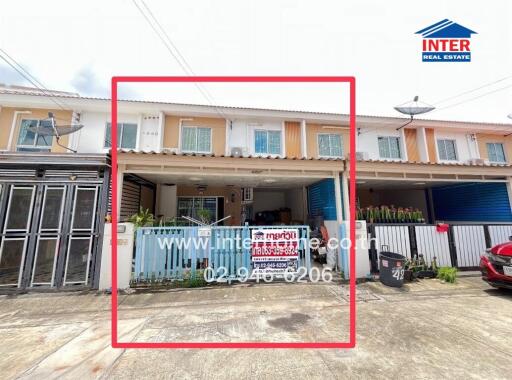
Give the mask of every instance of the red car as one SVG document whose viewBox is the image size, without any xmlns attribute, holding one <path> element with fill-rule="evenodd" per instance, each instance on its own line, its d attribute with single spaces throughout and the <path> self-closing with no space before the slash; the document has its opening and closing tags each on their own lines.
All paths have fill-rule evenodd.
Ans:
<svg viewBox="0 0 512 380">
<path fill-rule="evenodd" d="M 481 257 L 480 263 L 480 267 L 482 274 L 482 279 L 494 287 L 512 289 L 512 241 L 506 243 L 500 244 L 492 248 L 487 250 L 485 254 Z"/>
</svg>

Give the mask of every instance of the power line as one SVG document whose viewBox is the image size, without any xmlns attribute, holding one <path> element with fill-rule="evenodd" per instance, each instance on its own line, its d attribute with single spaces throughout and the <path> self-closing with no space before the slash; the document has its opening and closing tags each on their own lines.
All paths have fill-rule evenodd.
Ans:
<svg viewBox="0 0 512 380">
<path fill-rule="evenodd" d="M 62 104 L 66 104 L 62 101 L 57 101 L 54 94 L 36 78 L 32 75 L 19 63 L 3 49 L 0 47 L 0 57 L 12 68 L 25 79 L 30 82 L 33 86 L 42 92 L 49 97 L 52 102 L 58 106 L 61 110 L 67 110 L 72 107 L 65 108 Z"/>
<path fill-rule="evenodd" d="M 164 45 L 174 59 L 185 73 L 189 76 L 196 76 L 190 65 L 173 42 L 165 30 L 147 4 L 142 0 L 141 3 L 146 10 L 145 13 L 136 1 L 137 0 L 131 0 L 145 19 L 157 36 Z M 195 86 L 205 98 L 210 105 L 214 107 L 217 113 L 223 118 L 228 119 L 224 112 L 216 106 L 213 96 L 208 91 L 208 90 L 195 81 L 194 83 Z M 146 13 L 147 12 L 153 21 L 152 22 Z M 155 27 L 155 23 L 159 28 Z"/>
<path fill-rule="evenodd" d="M 460 105 L 483 97 L 497 92 L 505 90 L 512 87 L 512 84 L 488 92 L 469 99 L 453 104 L 444 107 L 438 108 L 431 112 L 442 110 Z"/>
<path fill-rule="evenodd" d="M 436 105 L 459 97 L 477 91 L 481 89 L 501 82 L 506 80 L 510 78 L 512 78 L 512 74 L 508 76 L 504 77 L 495 81 L 488 83 L 473 89 L 468 90 L 453 96 L 451 96 L 442 100 L 435 102 L 434 105 Z"/>
</svg>

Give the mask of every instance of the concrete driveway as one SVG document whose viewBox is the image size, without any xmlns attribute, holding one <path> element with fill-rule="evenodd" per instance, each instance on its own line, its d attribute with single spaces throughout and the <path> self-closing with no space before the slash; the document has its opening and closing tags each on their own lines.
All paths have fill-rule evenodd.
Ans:
<svg viewBox="0 0 512 380">
<path fill-rule="evenodd" d="M 110 296 L 92 293 L 76 294 L 35 294 L 0 297 L 0 371 L 2 378 L 65 378 L 74 379 L 105 378 L 124 379 L 128 378 L 187 379 L 274 378 L 278 377 L 359 379 L 408 377 L 427 379 L 448 378 L 503 379 L 512 377 L 512 293 L 489 288 L 478 278 L 460 278 L 457 285 L 443 284 L 436 280 L 425 280 L 398 290 L 383 287 L 378 283 L 366 283 L 358 287 L 357 348 L 350 350 L 224 350 L 114 349 L 110 347 Z M 345 288 L 334 284 L 262 284 L 120 295 L 119 334 L 121 341 L 339 341 L 348 338 L 348 305 Z"/>
</svg>

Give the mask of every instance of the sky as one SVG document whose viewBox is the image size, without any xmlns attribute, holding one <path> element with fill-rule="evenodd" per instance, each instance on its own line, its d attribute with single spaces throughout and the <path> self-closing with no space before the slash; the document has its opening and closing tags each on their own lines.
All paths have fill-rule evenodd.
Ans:
<svg viewBox="0 0 512 380">
<path fill-rule="evenodd" d="M 507 115 L 512 113 L 512 6 L 511 0 L 477 1 L 473 0 L 389 1 L 330 1 L 262 0 L 254 1 L 212 0 L 162 1 L 144 0 L 195 75 L 343 75 L 356 77 L 357 113 L 366 115 L 401 116 L 392 108 L 417 96 L 425 102 L 436 106 L 436 110 L 424 116 L 430 119 L 510 123 Z M 86 96 L 110 97 L 110 78 L 115 75 L 187 75 L 184 70 L 151 28 L 132 0 L 42 1 L 9 0 L 0 3 L 0 46 L 48 88 L 76 92 Z M 337 84 L 319 85 L 220 84 L 186 85 L 137 85 L 120 87 L 120 95 L 125 98 L 191 103 L 332 112 L 348 112 L 348 88 Z M 414 32 L 446 18 L 478 32 L 471 39 L 472 63 L 421 63 L 421 37 Z M 27 85 L 26 81 L 0 60 L 0 83 Z M 135 2 L 144 10 L 141 0 Z"/>
</svg>

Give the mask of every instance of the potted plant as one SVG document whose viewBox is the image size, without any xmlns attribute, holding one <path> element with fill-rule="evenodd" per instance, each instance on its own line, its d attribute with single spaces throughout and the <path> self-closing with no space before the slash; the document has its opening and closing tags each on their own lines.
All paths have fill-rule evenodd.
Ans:
<svg viewBox="0 0 512 380">
<path fill-rule="evenodd" d="M 153 214 L 148 210 L 150 209 L 145 209 L 142 207 L 140 207 L 139 212 L 135 214 L 134 214 L 127 220 L 130 222 L 134 224 L 136 230 L 137 229 L 141 227 L 152 226 L 155 220 Z"/>
</svg>

